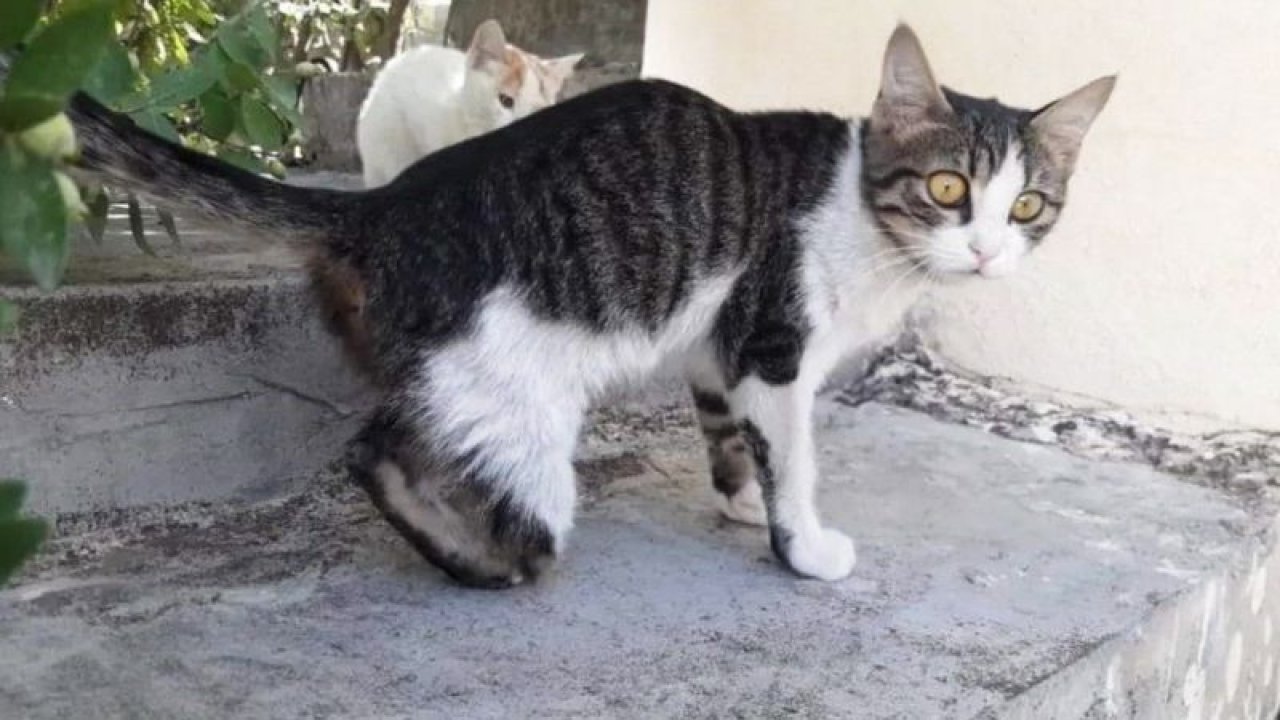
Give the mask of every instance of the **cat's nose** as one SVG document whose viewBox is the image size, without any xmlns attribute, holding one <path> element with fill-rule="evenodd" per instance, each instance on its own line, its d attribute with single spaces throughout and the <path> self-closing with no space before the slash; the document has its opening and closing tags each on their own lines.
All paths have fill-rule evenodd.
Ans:
<svg viewBox="0 0 1280 720">
<path fill-rule="evenodd" d="M 994 258 L 996 253 L 991 252 L 982 248 L 975 242 L 969 242 L 969 248 L 975 259 L 979 267 L 984 265 Z"/>
</svg>

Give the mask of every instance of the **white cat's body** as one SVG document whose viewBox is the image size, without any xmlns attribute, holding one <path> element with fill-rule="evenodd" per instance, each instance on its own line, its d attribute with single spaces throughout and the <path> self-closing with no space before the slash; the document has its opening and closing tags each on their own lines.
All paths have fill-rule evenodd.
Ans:
<svg viewBox="0 0 1280 720">
<path fill-rule="evenodd" d="M 479 27 L 468 51 L 425 45 L 396 55 L 378 74 L 359 114 L 356 139 L 366 188 L 385 185 L 422 157 L 454 144 L 498 128 L 553 103 L 582 54 L 546 60 L 507 44 L 498 24 L 490 20 Z"/>
<path fill-rule="evenodd" d="M 473 111 L 462 100 L 466 68 L 466 54 L 458 50 L 434 46 L 422 46 L 394 57 L 381 71 L 362 107 L 357 128 L 357 140 L 366 187 L 385 185 L 416 160 L 436 150 L 493 129 L 489 119 Z"/>
</svg>

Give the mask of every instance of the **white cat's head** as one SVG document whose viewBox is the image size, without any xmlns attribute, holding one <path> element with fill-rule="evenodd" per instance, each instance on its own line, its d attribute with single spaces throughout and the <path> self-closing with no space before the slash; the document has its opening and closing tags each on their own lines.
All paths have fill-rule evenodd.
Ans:
<svg viewBox="0 0 1280 720">
<path fill-rule="evenodd" d="M 1111 94 L 1115 77 L 1101 78 L 1036 111 L 1013 108 L 994 100 L 971 97 L 937 86 L 918 40 L 906 26 L 899 26 L 886 49 L 880 92 L 864 130 L 864 190 L 868 206 L 881 229 L 919 268 L 937 275 L 1003 276 L 1015 271 L 1020 259 L 1049 233 L 1066 201 L 1067 186 L 1085 134 Z"/>
<path fill-rule="evenodd" d="M 477 29 L 467 52 L 467 69 L 463 90 L 469 110 L 473 117 L 482 118 L 492 128 L 498 128 L 554 103 L 564 84 L 584 54 L 575 54 L 553 59 L 544 59 L 507 43 L 502 29 L 497 20 L 484 21 Z"/>
</svg>

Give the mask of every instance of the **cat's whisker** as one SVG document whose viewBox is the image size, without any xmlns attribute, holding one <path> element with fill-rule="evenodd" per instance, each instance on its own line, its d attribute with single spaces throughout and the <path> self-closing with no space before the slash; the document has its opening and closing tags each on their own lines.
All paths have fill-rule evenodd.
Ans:
<svg viewBox="0 0 1280 720">
<path fill-rule="evenodd" d="M 924 263 L 919 260 L 913 258 L 913 262 L 902 272 L 898 274 L 895 278 L 885 289 L 881 291 L 873 302 L 871 307 L 881 308 L 885 302 L 889 301 L 894 291 L 905 279 L 918 272 L 924 267 Z"/>
</svg>

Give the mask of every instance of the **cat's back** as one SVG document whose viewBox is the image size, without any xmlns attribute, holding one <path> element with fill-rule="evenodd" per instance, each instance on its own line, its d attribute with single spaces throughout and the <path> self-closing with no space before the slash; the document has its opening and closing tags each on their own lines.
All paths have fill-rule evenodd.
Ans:
<svg viewBox="0 0 1280 720">
<path fill-rule="evenodd" d="M 609 165 L 638 181 L 636 174 L 660 172 L 697 159 L 692 156 L 711 146 L 722 146 L 735 142 L 734 125 L 742 116 L 692 89 L 663 80 L 634 80 L 610 85 L 550 106 L 514 123 L 444 149 L 414 164 L 396 184 L 420 189 L 448 177 L 452 186 L 472 180 L 517 180 L 526 188 L 541 182 L 551 182 L 562 173 L 579 170 L 585 165 Z"/>
<path fill-rule="evenodd" d="M 380 96 L 398 96 L 407 101 L 422 95 L 424 90 L 433 94 L 440 94 L 442 90 L 456 90 L 463 82 L 465 71 L 465 54 L 459 50 L 431 45 L 425 45 L 408 50 L 393 57 L 377 74 L 369 95 L 369 102 Z"/>
<path fill-rule="evenodd" d="M 453 104 L 465 80 L 465 54 L 457 50 L 435 46 L 421 46 L 394 56 L 375 78 L 358 116 L 356 136 L 366 187 L 385 185 L 418 157 L 451 140 Z"/>
</svg>

